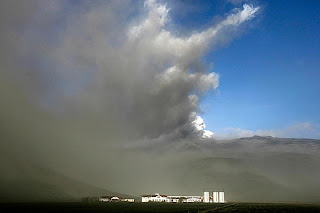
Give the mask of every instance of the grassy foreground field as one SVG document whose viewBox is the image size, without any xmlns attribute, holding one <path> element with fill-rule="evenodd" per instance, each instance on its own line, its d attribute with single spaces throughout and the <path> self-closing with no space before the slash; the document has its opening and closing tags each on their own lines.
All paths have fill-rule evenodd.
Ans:
<svg viewBox="0 0 320 213">
<path fill-rule="evenodd" d="M 75 202 L 73 203 L 4 203 L 0 204 L 1 208 L 0 209 L 1 212 L 12 212 L 14 211 L 33 212 L 95 212 L 157 212 L 161 213 L 170 212 L 192 213 L 203 212 L 252 212 L 256 213 L 265 212 L 288 212 L 292 213 L 299 212 L 320 212 L 320 204 L 305 204 L 283 203 L 236 203 L 216 204 L 194 203 L 184 204 L 162 203 L 85 203 Z"/>
</svg>

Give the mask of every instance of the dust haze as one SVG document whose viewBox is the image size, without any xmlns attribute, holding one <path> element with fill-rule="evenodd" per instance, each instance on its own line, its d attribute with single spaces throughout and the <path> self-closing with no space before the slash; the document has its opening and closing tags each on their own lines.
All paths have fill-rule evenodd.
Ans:
<svg viewBox="0 0 320 213">
<path fill-rule="evenodd" d="M 203 112 L 199 105 L 202 96 L 215 91 L 219 85 L 219 74 L 212 71 L 211 66 L 203 62 L 202 57 L 209 51 L 226 42 L 232 42 L 233 37 L 245 32 L 246 25 L 259 15 L 259 6 L 246 4 L 231 11 L 221 21 L 202 31 L 194 31 L 181 36 L 170 23 L 170 9 L 163 1 L 121 1 L 1 1 L 0 13 L 1 35 L 0 65 L 1 149 L 1 198 L 7 197 L 12 189 L 3 186 L 10 184 L 23 185 L 25 180 L 38 175 L 33 168 L 45 168 L 81 182 L 117 192 L 135 195 L 148 193 L 181 194 L 202 194 L 203 188 L 217 188 L 225 190 L 227 200 L 250 201 L 319 201 L 320 195 L 319 140 L 285 139 L 266 137 L 256 137 L 231 140 L 215 140 L 211 131 L 207 130 L 201 116 Z M 35 189 L 34 194 L 41 191 L 41 187 Z"/>
</svg>

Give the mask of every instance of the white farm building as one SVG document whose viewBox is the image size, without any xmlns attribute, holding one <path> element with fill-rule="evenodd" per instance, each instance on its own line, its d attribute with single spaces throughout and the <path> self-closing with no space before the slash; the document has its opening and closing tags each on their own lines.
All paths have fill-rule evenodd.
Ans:
<svg viewBox="0 0 320 213">
<path fill-rule="evenodd" d="M 123 198 L 116 196 L 101 196 L 100 198 L 99 196 L 99 201 L 102 202 L 134 202 L 134 199 L 130 198 Z"/>
<path fill-rule="evenodd" d="M 213 203 L 224 203 L 226 202 L 224 198 L 224 192 L 222 191 L 216 191 L 210 192 L 206 191 L 205 193 L 204 191 L 204 196 L 185 196 L 181 195 L 173 196 L 161 195 L 157 193 L 153 195 L 142 195 L 142 202 L 160 202 L 179 203 L 192 203 L 196 202 Z"/>
<path fill-rule="evenodd" d="M 167 202 L 167 196 L 165 195 L 161 195 L 157 193 L 154 195 L 142 195 L 142 202 Z"/>
</svg>

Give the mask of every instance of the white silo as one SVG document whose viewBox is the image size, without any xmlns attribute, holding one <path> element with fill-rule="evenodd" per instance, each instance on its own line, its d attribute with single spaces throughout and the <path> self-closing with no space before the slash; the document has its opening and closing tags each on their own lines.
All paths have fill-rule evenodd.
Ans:
<svg viewBox="0 0 320 213">
<path fill-rule="evenodd" d="M 224 192 L 219 192 L 219 201 L 220 203 L 224 203 L 225 202 L 224 197 Z"/>
<path fill-rule="evenodd" d="M 204 197 L 203 202 L 205 203 L 209 203 L 210 201 L 209 196 L 209 192 L 204 192 Z"/>
<path fill-rule="evenodd" d="M 219 201 L 219 192 L 213 192 L 213 201 L 214 203 L 218 203 Z"/>
</svg>

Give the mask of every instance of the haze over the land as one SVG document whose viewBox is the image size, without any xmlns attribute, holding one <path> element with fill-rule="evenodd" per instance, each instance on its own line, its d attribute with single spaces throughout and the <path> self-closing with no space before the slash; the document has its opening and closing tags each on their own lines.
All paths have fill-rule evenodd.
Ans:
<svg viewBox="0 0 320 213">
<path fill-rule="evenodd" d="M 56 199 L 67 194 L 69 198 L 79 191 L 79 198 L 90 190 L 75 190 L 79 185 L 70 188 L 71 179 L 109 190 L 134 195 L 149 193 L 180 194 L 201 194 L 204 188 L 225 189 L 227 200 L 264 201 L 319 201 L 320 195 L 320 156 L 320 140 L 262 137 L 254 137 L 229 140 L 218 140 L 212 131 L 208 130 L 201 115 L 206 112 L 200 108 L 201 99 L 218 88 L 220 76 L 203 59 L 207 53 L 218 48 L 245 34 L 253 20 L 260 16 L 262 6 L 247 3 L 234 5 L 227 14 L 214 19 L 210 25 L 191 31 L 179 32 L 170 18 L 170 7 L 161 1 L 25 1 L 9 1 L 1 1 L 0 14 L 1 39 L 0 60 L 0 172 L 1 198 L 27 200 L 34 195 L 39 199 Z"/>
</svg>

